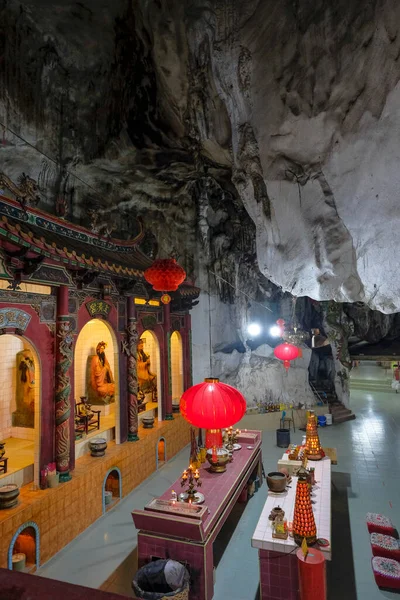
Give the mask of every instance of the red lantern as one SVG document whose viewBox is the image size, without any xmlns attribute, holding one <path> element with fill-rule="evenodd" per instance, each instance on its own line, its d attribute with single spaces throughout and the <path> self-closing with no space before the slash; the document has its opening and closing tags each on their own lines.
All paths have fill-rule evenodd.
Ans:
<svg viewBox="0 0 400 600">
<path fill-rule="evenodd" d="M 222 446 L 222 436 L 220 431 L 222 427 L 228 427 L 238 422 L 243 416 L 247 407 L 246 401 L 242 394 L 232 386 L 222 383 L 218 379 L 208 378 L 202 383 L 193 386 L 184 392 L 181 398 L 180 405 L 180 411 L 184 418 L 190 423 L 195 426 L 209 430 L 206 439 L 206 447 Z"/>
<path fill-rule="evenodd" d="M 284 366 L 287 371 L 290 366 L 290 361 L 296 359 L 299 355 L 299 349 L 295 346 L 289 343 L 285 342 L 285 343 L 278 345 L 274 350 L 274 355 L 279 359 L 284 361 Z"/>
<path fill-rule="evenodd" d="M 154 290 L 164 292 L 177 290 L 179 285 L 186 279 L 186 271 L 179 265 L 177 263 L 175 259 L 158 259 L 144 272 L 144 276 L 147 282 L 151 284 Z"/>
<path fill-rule="evenodd" d="M 285 323 L 284 319 L 281 318 L 277 320 L 276 323 L 279 328 L 280 332 L 280 336 L 281 338 L 283 334 L 285 329 Z"/>
</svg>

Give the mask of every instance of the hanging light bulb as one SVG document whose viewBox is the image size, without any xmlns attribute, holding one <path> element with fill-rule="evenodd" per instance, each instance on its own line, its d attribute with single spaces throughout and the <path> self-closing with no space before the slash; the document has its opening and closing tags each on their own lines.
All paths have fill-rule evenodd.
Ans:
<svg viewBox="0 0 400 600">
<path fill-rule="evenodd" d="M 274 325 L 270 328 L 269 332 L 272 337 L 277 337 L 275 338 L 281 337 L 282 333 L 281 328 L 278 326 L 280 325 Z"/>
<path fill-rule="evenodd" d="M 262 330 L 261 326 L 257 323 L 250 323 L 247 328 L 247 331 L 250 336 L 255 337 L 259 336 L 260 335 Z"/>
</svg>

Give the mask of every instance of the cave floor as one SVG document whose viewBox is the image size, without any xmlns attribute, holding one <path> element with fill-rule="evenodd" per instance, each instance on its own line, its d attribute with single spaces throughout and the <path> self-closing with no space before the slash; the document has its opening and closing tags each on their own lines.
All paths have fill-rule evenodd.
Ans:
<svg viewBox="0 0 400 600">
<path fill-rule="evenodd" d="M 365 520 L 366 511 L 381 512 L 391 518 L 396 526 L 400 527 L 400 395 L 393 392 L 373 392 L 352 389 L 351 406 L 357 416 L 356 420 L 320 430 L 321 442 L 327 446 L 337 448 L 338 465 L 332 467 L 332 541 L 333 561 L 327 567 L 328 577 L 329 600 L 376 600 L 399 597 L 393 593 L 377 589 L 371 569 L 371 550 Z M 131 580 L 136 569 L 136 533 L 130 513 L 133 508 L 140 508 L 154 496 L 161 494 L 179 475 L 187 465 L 187 448 L 153 475 L 38 571 L 39 575 L 110 591 L 132 597 Z M 214 546 L 215 562 L 217 567 L 214 600 L 256 600 L 259 596 L 258 586 L 259 578 L 257 550 L 251 548 L 250 541 L 267 495 L 265 484 L 246 505 L 238 504 L 223 528 Z M 275 433 L 266 431 L 263 436 L 263 461 L 266 472 L 274 468 L 283 451 L 275 446 Z M 296 431 L 292 436 L 292 442 L 300 442 L 304 433 Z"/>
</svg>

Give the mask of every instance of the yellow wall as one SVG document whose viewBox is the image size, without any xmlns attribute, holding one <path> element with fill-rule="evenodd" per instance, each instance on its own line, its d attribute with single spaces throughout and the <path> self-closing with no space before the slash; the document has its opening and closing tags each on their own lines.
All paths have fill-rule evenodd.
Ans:
<svg viewBox="0 0 400 600">
<path fill-rule="evenodd" d="M 0 365 L 0 440 L 12 437 L 31 441 L 35 442 L 35 429 L 39 425 L 40 403 L 40 365 L 36 351 L 32 345 L 24 338 L 7 334 L 0 336 L 0 354 L 1 358 Z M 35 428 L 12 427 L 12 413 L 16 408 L 16 386 L 17 370 L 16 357 L 17 353 L 25 349 L 30 349 L 33 355 L 35 364 L 35 377 L 36 381 L 35 390 Z"/>
<path fill-rule="evenodd" d="M 157 384 L 158 404 L 160 410 L 161 404 L 161 372 L 160 353 L 159 344 L 157 338 L 153 332 L 149 330 L 145 330 L 139 338 L 145 341 L 143 350 L 146 354 L 150 355 L 151 367 L 151 372 L 157 374 Z M 159 416 L 161 413 L 159 409 Z"/>
<path fill-rule="evenodd" d="M 22 292 L 49 295 L 51 294 L 51 287 L 43 285 L 23 282 L 19 283 L 20 290 L 18 291 Z M 10 280 L 0 279 L 0 289 L 9 290 Z"/>
<path fill-rule="evenodd" d="M 87 396 L 87 371 L 88 357 L 96 354 L 96 347 L 99 342 L 103 341 L 107 344 L 105 352 L 112 371 L 115 383 L 115 402 L 104 407 L 100 407 L 103 415 L 110 415 L 115 414 L 116 434 L 116 440 L 119 441 L 119 380 L 118 357 L 118 346 L 114 333 L 108 324 L 100 319 L 92 319 L 83 327 L 78 336 L 75 347 L 74 362 L 74 398 L 76 402 L 80 402 L 80 396 Z"/>
<path fill-rule="evenodd" d="M 176 331 L 174 331 L 171 336 L 170 340 L 171 348 L 171 367 L 172 389 L 172 400 L 180 400 L 183 393 L 183 358 L 182 339 L 180 333 Z"/>
</svg>

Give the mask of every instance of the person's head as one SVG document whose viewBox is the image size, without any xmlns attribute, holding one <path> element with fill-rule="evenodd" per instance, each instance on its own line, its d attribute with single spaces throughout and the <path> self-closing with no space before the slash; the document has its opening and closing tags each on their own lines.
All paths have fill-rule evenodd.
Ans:
<svg viewBox="0 0 400 600">
<path fill-rule="evenodd" d="M 101 361 L 104 366 L 105 358 L 105 351 L 107 344 L 103 341 L 102 341 L 97 344 L 96 351 L 97 355 Z"/>
<path fill-rule="evenodd" d="M 140 338 L 137 345 L 137 349 L 141 351 L 145 350 L 144 349 L 145 340 L 142 338 Z"/>
</svg>

